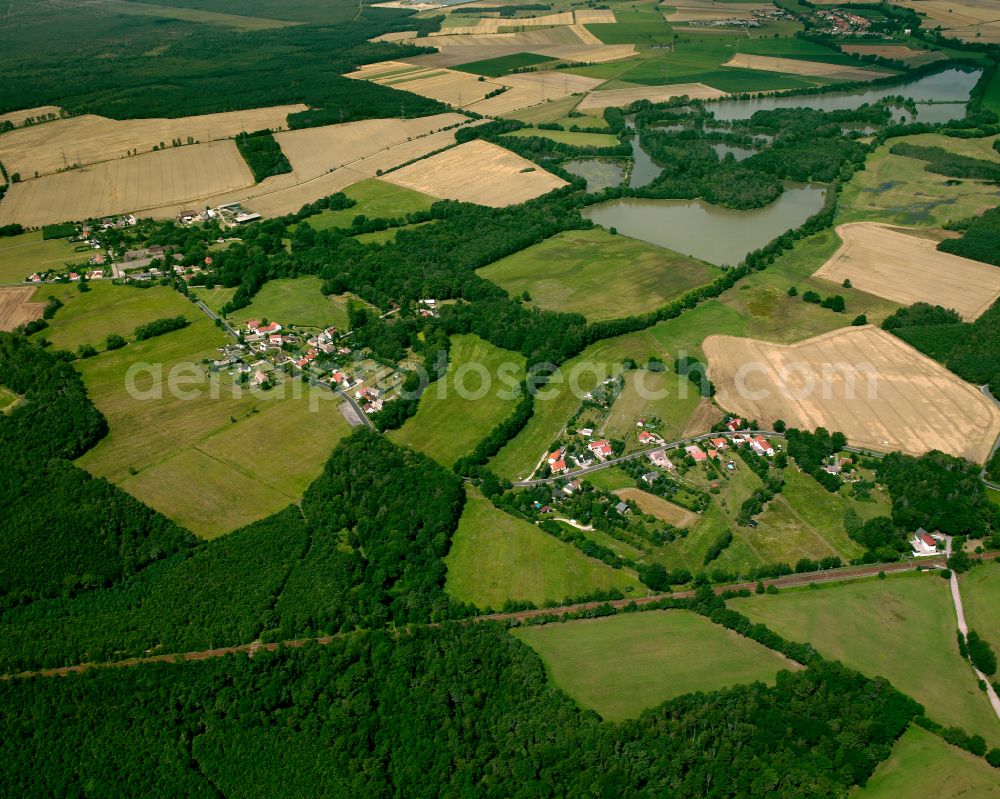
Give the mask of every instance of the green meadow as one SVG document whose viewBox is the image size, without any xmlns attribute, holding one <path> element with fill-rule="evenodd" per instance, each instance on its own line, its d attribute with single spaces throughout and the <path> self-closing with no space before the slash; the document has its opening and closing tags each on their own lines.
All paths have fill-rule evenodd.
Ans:
<svg viewBox="0 0 1000 799">
<path fill-rule="evenodd" d="M 37 271 L 62 268 L 66 264 L 78 264 L 85 263 L 93 252 L 89 249 L 78 253 L 75 248 L 80 245 L 64 239 L 43 240 L 41 230 L 27 232 L 16 236 L 0 237 L 0 283 L 22 283 L 26 277 Z"/>
<path fill-rule="evenodd" d="M 389 218 L 398 218 L 410 213 L 429 209 L 436 199 L 416 191 L 397 186 L 375 178 L 371 178 L 352 185 L 344 189 L 343 193 L 350 198 L 355 200 L 357 204 L 350 208 L 339 210 L 325 210 L 318 214 L 307 218 L 306 222 L 317 231 L 336 227 L 349 228 L 357 216 L 362 215 L 370 219 Z"/>
</svg>

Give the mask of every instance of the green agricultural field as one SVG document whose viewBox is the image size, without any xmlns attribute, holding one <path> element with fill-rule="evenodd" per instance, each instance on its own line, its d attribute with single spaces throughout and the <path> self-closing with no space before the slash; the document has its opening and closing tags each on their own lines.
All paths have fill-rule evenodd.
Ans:
<svg viewBox="0 0 1000 799">
<path fill-rule="evenodd" d="M 606 720 L 619 721 L 638 716 L 642 711 L 675 697 L 697 691 L 709 692 L 736 685 L 757 682 L 773 684 L 778 671 L 801 667 L 766 648 L 689 611 L 671 610 L 624 614 L 605 618 L 514 629 L 511 633 L 539 652 L 551 681 L 583 706 L 594 710 Z"/>
<path fill-rule="evenodd" d="M 585 556 L 576 548 L 541 531 L 531 524 L 498 510 L 476 490 L 470 488 L 468 500 L 446 561 L 448 571 L 446 590 L 457 599 L 484 608 L 500 609 L 508 600 L 530 601 L 540 605 L 614 588 L 625 591 L 639 590 L 640 584 L 634 573 L 627 569 L 618 570 Z"/>
<path fill-rule="evenodd" d="M 605 44 L 663 45 L 673 43 L 673 33 L 671 27 L 666 22 L 656 3 L 630 4 L 629 8 L 621 7 L 615 8 L 616 23 L 586 25 L 586 28 Z"/>
<path fill-rule="evenodd" d="M 33 231 L 10 237 L 0 237 L 0 283 L 22 283 L 26 277 L 37 271 L 62 268 L 65 264 L 77 264 L 86 263 L 93 251 L 76 252 L 75 247 L 80 246 L 63 239 L 42 240 L 42 231 Z"/>
<path fill-rule="evenodd" d="M 998 204 L 997 187 L 987 182 L 967 179 L 957 180 L 925 171 L 926 161 L 890 154 L 889 149 L 893 144 L 904 142 L 927 146 L 940 146 L 952 151 L 977 157 L 997 159 L 996 151 L 991 156 L 982 139 L 975 144 L 934 134 L 923 134 L 891 140 L 878 148 L 868 157 L 865 170 L 857 173 L 841 192 L 836 223 L 871 220 L 910 226 L 942 227 L 945 223 L 977 215 Z"/>
<path fill-rule="evenodd" d="M 847 289 L 836 283 L 810 277 L 840 246 L 841 240 L 834 231 L 828 229 L 795 243 L 792 250 L 784 252 L 765 270 L 752 274 L 724 293 L 718 300 L 746 319 L 745 335 L 779 343 L 792 343 L 846 326 L 858 315 L 865 314 L 870 322 L 878 324 L 898 308 L 898 304 L 852 288 Z M 845 298 L 846 310 L 840 314 L 802 300 L 802 294 L 811 288 L 824 296 L 839 294 Z M 796 286 L 799 296 L 789 297 L 787 293 L 790 286 Z"/>
<path fill-rule="evenodd" d="M 64 304 L 49 322 L 49 327 L 36 336 L 45 338 L 58 348 L 74 351 L 82 344 L 89 344 L 103 350 L 106 336 L 115 333 L 132 341 L 136 326 L 157 319 L 182 315 L 192 321 L 206 318 L 198 308 L 173 289 L 161 286 L 145 288 L 113 284 L 107 281 L 94 281 L 89 284 L 91 291 L 81 293 L 76 283 L 40 285 L 31 299 L 36 302 L 45 302 L 50 295 L 60 299 Z"/>
<path fill-rule="evenodd" d="M 579 406 L 583 396 L 607 376 L 619 370 L 625 357 L 644 363 L 652 354 L 671 362 L 682 352 L 701 357 L 700 342 L 711 333 L 744 335 L 745 321 L 734 311 L 715 301 L 706 301 L 675 319 L 660 323 L 648 329 L 595 343 L 560 368 L 562 380 L 547 386 L 535 403 L 535 413 L 522 432 L 503 448 L 490 462 L 490 468 L 503 478 L 521 479 L 527 476 Z"/>
<path fill-rule="evenodd" d="M 897 742 L 890 757 L 879 765 L 866 786 L 851 795 L 857 799 L 970 799 L 995 799 L 1000 796 L 1000 781 L 997 777 L 997 771 L 982 759 L 946 743 L 939 737 L 913 724 Z"/>
<path fill-rule="evenodd" d="M 389 218 L 398 218 L 410 213 L 429 209 L 437 199 L 416 191 L 397 186 L 375 178 L 370 178 L 343 189 L 343 193 L 357 202 L 355 206 L 341 210 L 326 210 L 306 220 L 310 226 L 317 230 L 323 230 L 336 227 L 350 227 L 357 216 L 362 215 L 370 219 Z"/>
<path fill-rule="evenodd" d="M 534 124 L 560 121 L 576 107 L 580 100 L 580 96 L 573 95 L 543 103 L 535 106 L 501 115 L 505 118 L 515 118 L 530 124 Z"/>
<path fill-rule="evenodd" d="M 1000 491 L 991 488 L 987 488 L 986 493 L 989 499 L 996 504 L 1000 505 Z"/>
<path fill-rule="evenodd" d="M 490 77 L 499 77 L 520 68 L 535 66 L 555 60 L 550 56 L 546 56 L 525 52 L 476 61 L 453 67 L 454 70 Z"/>
<path fill-rule="evenodd" d="M 803 39 L 793 38 L 761 38 L 757 39 L 744 39 L 739 42 L 738 49 L 741 53 L 803 60 L 865 68 L 871 66 L 860 59 L 833 48 Z M 889 74 L 888 70 L 877 70 Z"/>
<path fill-rule="evenodd" d="M 77 362 L 91 399 L 108 420 L 109 435 L 76 462 L 92 474 L 109 479 L 144 502 L 203 537 L 214 537 L 270 514 L 297 500 L 308 483 L 318 475 L 333 446 L 350 431 L 332 392 L 307 392 L 299 381 L 289 381 L 266 393 L 253 393 L 235 387 L 229 375 L 219 374 L 214 393 L 201 359 L 213 357 L 228 338 L 205 318 L 199 318 L 190 327 Z M 131 366 L 144 363 L 150 365 L 130 376 Z M 160 390 L 156 386 L 156 375 L 160 375 Z"/>
<path fill-rule="evenodd" d="M 461 457 L 471 453 L 477 444 L 508 416 L 514 405 L 511 389 L 524 379 L 525 359 L 519 354 L 497 348 L 474 335 L 461 335 L 453 337 L 447 376 L 429 387 L 421 398 L 417 413 L 399 429 L 388 434 L 395 442 L 423 452 L 449 468 Z"/>
<path fill-rule="evenodd" d="M 988 561 L 971 571 L 960 576 L 959 580 L 967 623 L 988 641 L 996 653 L 1000 654 L 1000 626 L 997 622 L 997 615 L 1000 608 L 1000 564 L 992 561 Z"/>
<path fill-rule="evenodd" d="M 701 261 L 627 237 L 612 235 L 602 229 L 565 232 L 478 270 L 478 274 L 502 286 L 513 297 L 528 291 L 532 302 L 545 309 L 583 314 L 591 321 L 601 321 L 655 310 L 691 288 L 708 283 L 719 273 L 715 268 Z"/>
<path fill-rule="evenodd" d="M 608 134 L 538 129 L 536 128 L 525 128 L 506 134 L 516 138 L 530 137 L 535 136 L 545 138 L 558 142 L 580 147 L 613 147 L 620 143 L 615 135 Z"/>
<path fill-rule="evenodd" d="M 334 325 L 341 329 L 347 329 L 347 306 L 350 295 L 328 296 L 321 293 L 322 280 L 311 275 L 302 277 L 271 280 L 264 284 L 249 306 L 233 313 L 227 318 L 239 324 L 251 319 L 275 321 L 285 326 L 292 325 L 303 327 L 323 327 Z"/>
<path fill-rule="evenodd" d="M 827 585 L 817 590 L 789 590 L 778 594 L 731 600 L 730 606 L 788 639 L 813 644 L 822 655 L 838 660 L 870 676 L 885 676 L 899 689 L 924 704 L 928 716 L 938 722 L 983 735 L 991 746 L 1000 745 L 1000 725 L 984 693 L 978 689 L 973 673 L 958 652 L 955 630 L 955 618 L 948 584 L 937 573 L 927 572 L 888 578 Z"/>
</svg>

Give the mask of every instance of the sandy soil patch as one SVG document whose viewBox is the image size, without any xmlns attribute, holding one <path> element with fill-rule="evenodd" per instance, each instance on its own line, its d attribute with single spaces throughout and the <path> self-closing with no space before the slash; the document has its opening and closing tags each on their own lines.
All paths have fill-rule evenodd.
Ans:
<svg viewBox="0 0 1000 799">
<path fill-rule="evenodd" d="M 22 126 L 27 119 L 35 119 L 53 114 L 57 116 L 61 113 L 61 108 L 57 106 L 50 106 L 42 106 L 0 114 L 0 123 L 10 122 L 16 127 Z"/>
<path fill-rule="evenodd" d="M 921 301 L 956 309 L 967 321 L 975 320 L 1000 296 L 1000 267 L 938 251 L 935 241 L 909 234 L 879 223 L 862 222 L 839 225 L 837 231 L 844 244 L 814 275 L 840 284 L 848 278 L 854 288 L 907 305 Z"/>
<path fill-rule="evenodd" d="M 171 141 L 179 138 L 185 145 L 189 137 L 201 143 L 228 138 L 244 130 L 277 129 L 286 127 L 288 114 L 307 109 L 305 105 L 288 105 L 242 111 L 169 119 L 159 118 L 118 121 L 94 115 L 83 115 L 19 129 L 0 135 L 0 158 L 10 173 L 19 172 L 23 180 L 55 172 L 76 165 L 82 166 L 125 157 L 130 151 L 149 152 L 163 142 L 169 150 Z"/>
<path fill-rule="evenodd" d="M 84 168 L 46 176 L 13 185 L 0 207 L 0 224 L 18 223 L 29 228 L 66 220 L 78 220 L 126 212 L 141 212 L 171 203 L 190 203 L 200 198 L 254 185 L 253 176 L 232 140 L 176 148 L 95 164 Z"/>
<path fill-rule="evenodd" d="M 678 96 L 686 95 L 693 99 L 712 99 L 726 96 L 724 92 L 701 83 L 689 83 L 664 86 L 642 86 L 591 92 L 579 104 L 579 110 L 594 109 L 601 109 L 612 106 L 626 106 L 637 100 L 647 99 L 655 103 L 665 101 Z"/>
<path fill-rule="evenodd" d="M 12 331 L 17 327 L 28 322 L 41 317 L 45 303 L 29 302 L 35 291 L 35 286 L 24 286 L 22 287 L 0 287 L 0 331 Z"/>
<path fill-rule="evenodd" d="M 382 176 L 389 182 L 434 196 L 498 207 L 520 203 L 541 195 L 566 184 L 563 180 L 502 147 L 479 140 L 474 140 Z"/>
<path fill-rule="evenodd" d="M 780 345 L 757 340 L 715 335 L 706 338 L 702 346 L 709 363 L 709 374 L 718 389 L 716 399 L 721 406 L 738 415 L 768 421 L 784 419 L 789 426 L 812 430 L 819 426 L 844 433 L 852 445 L 885 452 L 897 450 L 916 455 L 935 449 L 981 463 L 989 454 L 1000 431 L 1000 410 L 977 389 L 891 334 L 873 326 L 840 329 L 793 345 Z"/>
<path fill-rule="evenodd" d="M 643 513 L 650 514 L 667 523 L 679 527 L 686 527 L 693 524 L 700 518 L 697 514 L 659 497 L 636 488 L 626 488 L 613 492 L 624 500 L 633 500 Z"/>
<path fill-rule="evenodd" d="M 842 65 L 786 58 L 737 53 L 724 66 L 799 75 L 826 77 L 845 80 L 870 80 L 892 74 L 884 70 L 880 71 Z"/>
<path fill-rule="evenodd" d="M 684 427 L 681 436 L 688 437 L 710 432 L 712 428 L 722 417 L 721 412 L 710 399 L 702 398 Z"/>
</svg>

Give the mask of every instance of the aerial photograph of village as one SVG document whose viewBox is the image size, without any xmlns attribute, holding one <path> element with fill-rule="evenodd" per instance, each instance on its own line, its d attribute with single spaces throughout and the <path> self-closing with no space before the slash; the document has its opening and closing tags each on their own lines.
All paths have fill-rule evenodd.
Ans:
<svg viewBox="0 0 1000 799">
<path fill-rule="evenodd" d="M 1000 0 L 0 0 L 0 714 L 0 797 L 136 797 L 422 799 L 1000 799 Z"/>
</svg>

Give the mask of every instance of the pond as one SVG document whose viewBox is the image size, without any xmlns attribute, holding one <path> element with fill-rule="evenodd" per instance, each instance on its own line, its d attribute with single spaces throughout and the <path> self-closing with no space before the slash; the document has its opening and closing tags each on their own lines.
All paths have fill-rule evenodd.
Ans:
<svg viewBox="0 0 1000 799">
<path fill-rule="evenodd" d="M 582 215 L 607 228 L 615 227 L 620 233 L 719 265 L 737 265 L 749 251 L 757 249 L 788 230 L 797 227 L 823 207 L 826 190 L 824 186 L 799 184 L 788 187 L 778 200 L 764 208 L 749 210 L 732 210 L 697 200 L 654 200 L 626 198 L 605 202 L 583 209 Z"/>
<path fill-rule="evenodd" d="M 757 152 L 754 149 L 730 145 L 725 143 L 712 143 L 710 146 L 714 149 L 720 159 L 724 159 L 727 154 L 732 154 L 736 161 L 741 161 Z"/>
<path fill-rule="evenodd" d="M 813 95 L 766 97 L 744 100 L 728 100 L 707 103 L 706 107 L 720 120 L 747 119 L 756 111 L 784 108 L 805 107 L 827 111 L 850 109 L 888 97 L 899 96 L 911 98 L 917 103 L 917 121 L 930 123 L 945 122 L 964 117 L 966 104 L 973 88 L 981 75 L 981 70 L 964 71 L 954 67 L 906 83 Z M 902 108 L 894 112 L 894 117 L 901 116 Z"/>
<path fill-rule="evenodd" d="M 562 167 L 572 174 L 586 179 L 588 192 L 599 192 L 606 188 L 621 184 L 625 177 L 626 169 L 622 162 L 603 158 L 577 158 L 562 164 Z"/>
</svg>

